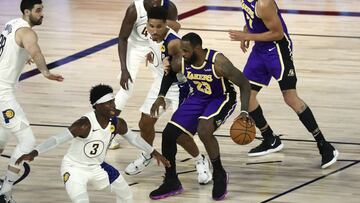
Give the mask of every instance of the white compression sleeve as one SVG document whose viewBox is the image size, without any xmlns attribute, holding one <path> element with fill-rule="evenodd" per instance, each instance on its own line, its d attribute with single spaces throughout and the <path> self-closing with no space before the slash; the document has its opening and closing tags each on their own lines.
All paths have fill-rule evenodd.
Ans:
<svg viewBox="0 0 360 203">
<path fill-rule="evenodd" d="M 146 152 L 144 153 L 151 154 L 153 152 L 154 148 L 145 141 L 141 136 L 134 132 L 129 129 L 127 133 L 124 135 L 123 136 L 129 143 L 144 151 Z"/>
<path fill-rule="evenodd" d="M 42 143 L 36 147 L 35 148 L 36 152 L 37 150 L 39 155 L 46 152 L 67 141 L 73 139 L 71 138 L 75 138 L 67 128 L 64 132 L 58 134 L 47 139 Z"/>
</svg>

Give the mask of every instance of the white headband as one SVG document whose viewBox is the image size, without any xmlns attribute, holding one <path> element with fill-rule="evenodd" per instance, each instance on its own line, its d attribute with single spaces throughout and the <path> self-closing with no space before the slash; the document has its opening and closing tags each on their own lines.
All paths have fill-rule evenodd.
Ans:
<svg viewBox="0 0 360 203">
<path fill-rule="evenodd" d="M 114 97 L 113 93 L 109 93 L 105 95 L 100 98 L 94 103 L 91 105 L 95 106 L 93 105 L 104 103 L 114 99 Z"/>
</svg>

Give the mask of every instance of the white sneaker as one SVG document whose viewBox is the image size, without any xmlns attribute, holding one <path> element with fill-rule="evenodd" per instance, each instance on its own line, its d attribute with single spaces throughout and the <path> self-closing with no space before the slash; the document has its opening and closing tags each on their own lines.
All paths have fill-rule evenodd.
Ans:
<svg viewBox="0 0 360 203">
<path fill-rule="evenodd" d="M 212 180 L 212 174 L 209 169 L 209 163 L 207 159 L 204 155 L 200 155 L 202 156 L 202 159 L 196 161 L 196 168 L 198 176 L 198 180 L 199 184 L 204 185 L 208 183 Z"/>
<path fill-rule="evenodd" d="M 139 157 L 139 158 L 134 161 L 127 166 L 125 170 L 125 173 L 128 175 L 135 175 L 141 172 L 150 164 L 152 160 L 152 156 L 150 155 L 148 155 L 143 152 Z"/>
<path fill-rule="evenodd" d="M 110 144 L 109 149 L 112 150 L 119 149 L 120 147 L 120 140 L 115 138 L 113 139 L 112 140 Z M 117 135 L 115 136 L 120 136 L 118 135 Z"/>
</svg>

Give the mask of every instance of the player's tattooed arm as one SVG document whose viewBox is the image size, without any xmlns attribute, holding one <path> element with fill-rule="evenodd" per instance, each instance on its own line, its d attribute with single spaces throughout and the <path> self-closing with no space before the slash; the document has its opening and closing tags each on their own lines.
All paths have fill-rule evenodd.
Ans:
<svg viewBox="0 0 360 203">
<path fill-rule="evenodd" d="M 71 133 L 74 137 L 77 137 L 86 138 L 90 132 L 91 128 L 91 124 L 88 118 L 86 117 L 82 117 L 76 121 L 68 128 Z"/>
<path fill-rule="evenodd" d="M 171 59 L 169 62 L 170 67 L 172 71 L 176 73 L 181 72 L 182 55 L 181 44 L 181 40 L 179 39 L 175 39 L 177 40 L 172 40 L 168 45 L 168 50 L 170 57 L 171 55 Z"/>
<path fill-rule="evenodd" d="M 216 57 L 215 62 L 215 71 L 218 76 L 226 78 L 239 87 L 240 87 L 240 91 L 241 109 L 243 111 L 248 111 L 249 100 L 250 98 L 250 93 L 251 89 L 249 81 L 247 79 L 240 70 L 235 67 L 230 60 L 223 55 L 223 54 L 219 53 Z"/>
</svg>

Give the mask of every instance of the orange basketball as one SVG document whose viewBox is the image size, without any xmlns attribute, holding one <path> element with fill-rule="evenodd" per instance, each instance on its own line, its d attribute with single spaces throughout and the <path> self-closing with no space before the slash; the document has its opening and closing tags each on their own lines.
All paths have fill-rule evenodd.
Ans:
<svg viewBox="0 0 360 203">
<path fill-rule="evenodd" d="M 243 145 L 244 145 L 248 144 L 254 140 L 256 133 L 255 125 L 247 124 L 249 123 L 245 121 L 240 117 L 241 118 L 237 118 L 233 123 L 230 129 L 230 135 L 233 141 L 238 144 Z"/>
</svg>

